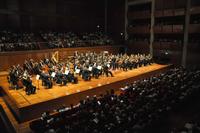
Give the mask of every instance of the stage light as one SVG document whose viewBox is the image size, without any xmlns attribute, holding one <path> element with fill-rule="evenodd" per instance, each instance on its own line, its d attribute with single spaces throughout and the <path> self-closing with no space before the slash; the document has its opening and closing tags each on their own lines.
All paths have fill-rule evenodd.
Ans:
<svg viewBox="0 0 200 133">
<path fill-rule="evenodd" d="M 98 86 L 102 86 L 102 84 L 98 84 Z"/>
</svg>

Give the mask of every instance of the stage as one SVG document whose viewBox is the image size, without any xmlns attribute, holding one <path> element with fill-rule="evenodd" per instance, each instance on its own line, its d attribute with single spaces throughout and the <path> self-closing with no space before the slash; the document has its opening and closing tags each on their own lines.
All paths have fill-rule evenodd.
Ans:
<svg viewBox="0 0 200 133">
<path fill-rule="evenodd" d="M 6 76 L 1 76 L 0 81 L 1 91 L 3 94 L 4 99 L 12 111 L 18 121 L 22 122 L 34 119 L 40 117 L 42 112 L 49 110 L 51 111 L 60 107 L 64 104 L 68 106 L 71 104 L 77 104 L 81 99 L 85 99 L 87 96 L 91 96 L 95 95 L 104 94 L 106 90 L 112 90 L 110 89 L 118 90 L 122 87 L 127 83 L 132 83 L 132 82 L 141 78 L 148 77 L 152 75 L 168 69 L 171 65 L 167 65 L 151 64 L 153 65 L 137 68 L 138 69 L 129 70 L 125 72 L 120 70 L 113 71 L 114 77 L 110 77 L 102 76 L 98 79 L 94 79 L 93 77 L 91 81 L 83 81 L 80 76 L 78 79 L 80 83 L 76 84 L 72 84 L 70 83 L 66 86 L 62 86 L 54 84 L 52 89 L 45 89 L 41 84 L 41 80 L 39 83 L 39 89 L 37 89 L 36 94 L 26 95 L 24 89 L 16 90 L 10 89 L 7 80 Z M 35 77 L 32 77 L 34 85 L 38 88 L 38 84 Z"/>
</svg>

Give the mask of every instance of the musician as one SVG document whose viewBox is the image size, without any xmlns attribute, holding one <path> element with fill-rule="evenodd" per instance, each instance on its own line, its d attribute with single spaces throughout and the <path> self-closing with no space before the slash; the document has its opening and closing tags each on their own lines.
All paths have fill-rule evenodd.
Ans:
<svg viewBox="0 0 200 133">
<path fill-rule="evenodd" d="M 67 81 L 72 83 L 77 84 L 78 82 L 78 78 L 73 75 L 75 74 L 69 71 L 68 75 L 66 75 L 66 77 Z"/>
<path fill-rule="evenodd" d="M 25 70 L 29 70 L 29 65 L 27 60 L 25 60 L 23 66 L 24 71 Z"/>
<path fill-rule="evenodd" d="M 57 73 L 56 71 L 55 79 L 57 84 L 62 84 L 62 73 L 60 69 Z"/>
<path fill-rule="evenodd" d="M 56 73 L 55 77 L 56 81 L 57 84 L 66 85 L 67 85 L 67 79 L 66 75 L 62 73 L 61 69 Z"/>
<path fill-rule="evenodd" d="M 132 70 L 133 66 L 133 65 L 129 59 L 127 60 L 127 64 L 126 64 L 128 69 L 131 70 Z"/>
<path fill-rule="evenodd" d="M 150 65 L 153 63 L 153 60 L 151 55 L 150 54 L 146 56 L 147 64 Z"/>
<path fill-rule="evenodd" d="M 41 74 L 41 70 L 40 66 L 37 62 L 33 64 L 33 73 L 37 75 L 38 73 L 40 75 Z"/>
<path fill-rule="evenodd" d="M 45 58 L 43 60 L 44 64 L 48 64 L 49 63 L 49 59 Z"/>
<path fill-rule="evenodd" d="M 17 89 L 19 87 L 17 85 L 18 77 L 16 73 L 16 71 L 17 71 L 15 66 L 12 66 L 9 72 L 9 74 L 7 78 L 9 83 L 12 85 L 10 86 Z"/>
<path fill-rule="evenodd" d="M 97 67 L 95 63 L 92 68 L 92 66 L 91 65 L 92 69 L 92 72 L 91 70 L 92 74 L 92 77 L 96 77 L 94 78 L 98 79 L 100 75 L 100 71 Z"/>
<path fill-rule="evenodd" d="M 75 73 L 78 69 L 79 70 L 81 71 L 78 73 L 80 77 L 82 75 L 83 69 L 85 65 L 83 64 L 84 65 L 78 64 L 74 64 L 74 68 L 73 70 Z"/>
<path fill-rule="evenodd" d="M 62 75 L 62 84 L 60 84 L 66 86 L 67 84 L 67 76 L 63 74 Z"/>
<path fill-rule="evenodd" d="M 121 65 L 121 66 L 123 70 L 123 71 L 127 71 L 128 69 L 128 67 L 127 60 L 123 60 L 122 64 Z"/>
<path fill-rule="evenodd" d="M 20 66 L 19 64 L 16 66 L 12 66 L 11 70 L 10 68 L 9 76 L 7 77 L 8 81 L 11 85 L 12 88 L 17 89 L 23 88 L 23 84 L 21 79 L 22 79 L 23 70 Z"/>
<path fill-rule="evenodd" d="M 84 67 L 82 71 L 82 78 L 86 81 L 92 80 L 91 79 L 91 73 L 88 69 L 87 67 Z"/>
<path fill-rule="evenodd" d="M 48 73 L 46 73 L 43 71 L 40 75 L 42 82 L 42 84 L 48 88 L 48 89 L 52 88 L 53 84 L 50 78 L 51 78 Z"/>
<path fill-rule="evenodd" d="M 114 55 L 111 59 L 111 68 L 114 70 L 116 70 L 117 66 L 117 60 L 115 56 Z"/>
<path fill-rule="evenodd" d="M 130 62 L 131 62 L 133 70 L 134 69 L 138 68 L 137 67 L 137 60 L 134 58 L 132 58 Z"/>
<path fill-rule="evenodd" d="M 35 94 L 36 90 L 36 87 L 32 85 L 32 81 L 30 77 L 30 76 L 26 77 L 23 77 L 23 83 L 26 88 L 25 87 L 25 91 L 27 95 L 34 94 Z"/>
<path fill-rule="evenodd" d="M 104 64 L 103 69 L 103 70 L 107 77 L 110 75 L 112 77 L 114 77 L 112 73 L 109 69 L 110 69 L 108 64 Z"/>
</svg>

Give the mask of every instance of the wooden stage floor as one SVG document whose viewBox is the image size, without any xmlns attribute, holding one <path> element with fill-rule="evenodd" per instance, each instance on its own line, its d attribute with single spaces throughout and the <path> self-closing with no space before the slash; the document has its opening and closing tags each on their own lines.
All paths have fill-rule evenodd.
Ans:
<svg viewBox="0 0 200 133">
<path fill-rule="evenodd" d="M 70 101 L 68 101 L 68 106 L 71 101 L 71 103 L 78 102 L 79 100 L 84 98 L 86 94 L 85 95 L 78 98 L 74 96 L 74 101 L 73 99 L 73 95 L 81 93 L 92 90 L 96 88 L 99 88 L 104 89 L 101 87 L 119 82 L 115 87 L 119 87 L 117 89 L 125 85 L 125 82 L 121 83 L 118 81 L 125 81 L 128 79 L 156 71 L 170 67 L 167 65 L 151 64 L 153 65 L 137 68 L 138 69 L 129 70 L 125 72 L 120 70 L 113 71 L 114 77 L 111 77 L 101 76 L 97 79 L 92 78 L 91 81 L 83 81 L 79 76 L 79 83 L 77 84 L 72 84 L 70 83 L 66 85 L 68 86 L 53 85 L 53 89 L 45 89 L 41 84 L 41 80 L 39 83 L 39 88 L 36 92 L 36 94 L 28 95 L 26 95 L 24 89 L 17 90 L 9 89 L 9 84 L 8 84 L 6 76 L 4 76 L 0 77 L 0 86 L 2 87 L 4 94 L 9 99 L 7 103 L 10 104 L 11 108 L 13 108 L 14 112 L 19 116 L 21 112 L 22 111 L 23 113 L 28 112 L 30 106 L 35 106 L 35 110 L 36 109 L 36 105 L 53 100 L 58 99 L 60 99 L 61 101 L 58 100 L 51 103 L 52 105 L 57 103 L 60 102 L 60 104 L 65 101 L 65 103 L 67 99 L 66 99 L 62 101 L 61 99 L 61 98 L 69 96 L 71 97 Z M 36 77 L 32 77 L 34 86 L 38 86 L 37 85 L 35 78 Z M 19 110 L 15 112 L 18 109 L 26 109 L 28 110 L 24 112 L 21 110 Z M 46 107 L 47 105 L 42 104 L 39 106 L 43 106 Z M 95 92 L 91 93 L 95 94 Z"/>
</svg>

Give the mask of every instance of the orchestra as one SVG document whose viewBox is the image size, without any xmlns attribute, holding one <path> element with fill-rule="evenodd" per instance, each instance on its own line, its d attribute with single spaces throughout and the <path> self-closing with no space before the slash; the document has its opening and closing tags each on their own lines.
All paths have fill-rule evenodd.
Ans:
<svg viewBox="0 0 200 133">
<path fill-rule="evenodd" d="M 85 81 L 89 81 L 93 78 L 97 79 L 101 76 L 105 75 L 107 77 L 109 76 L 114 77 L 112 71 L 119 69 L 125 71 L 131 70 L 143 66 L 150 65 L 152 62 L 152 58 L 150 55 L 138 54 L 134 55 L 134 54 L 129 55 L 125 54 L 120 54 L 116 55 L 105 53 L 107 52 L 102 52 L 98 54 L 94 52 L 79 53 L 77 51 L 72 57 L 68 58 L 66 62 L 57 62 L 52 59 L 44 59 L 37 62 L 32 59 L 29 60 L 25 60 L 23 66 L 17 65 L 10 68 L 8 77 L 8 81 L 11 87 L 15 89 L 19 89 L 25 87 L 26 92 L 29 96 L 29 94 L 35 94 L 36 88 L 32 83 L 31 77 L 35 75 L 39 75 L 41 82 L 42 80 L 42 85 L 48 89 L 52 88 L 54 84 L 58 84 L 62 86 L 67 86 L 68 83 L 72 83 L 77 84 L 79 75 Z"/>
</svg>

